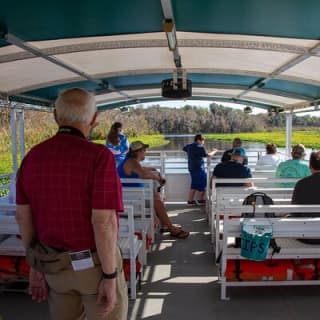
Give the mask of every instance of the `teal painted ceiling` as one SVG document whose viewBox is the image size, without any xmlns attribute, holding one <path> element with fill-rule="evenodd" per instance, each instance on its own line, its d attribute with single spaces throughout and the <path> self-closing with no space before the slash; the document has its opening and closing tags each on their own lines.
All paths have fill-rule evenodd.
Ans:
<svg viewBox="0 0 320 320">
<path fill-rule="evenodd" d="M 96 93 L 99 106 L 103 109 L 116 107 L 141 101 L 161 101 L 161 81 L 170 77 L 176 68 L 172 53 L 168 48 L 162 21 L 172 15 L 177 33 L 178 49 L 182 65 L 193 85 L 193 98 L 244 103 L 264 107 L 293 107 L 315 105 L 319 103 L 320 97 L 320 64 L 320 32 L 318 20 L 320 1 L 316 0 L 171 0 L 123 0 L 118 1 L 80 0 L 76 2 L 57 0 L 52 2 L 12 0 L 2 3 L 0 13 L 0 93 L 4 99 L 40 105 L 51 106 L 59 91 L 74 86 L 83 87 Z"/>
</svg>

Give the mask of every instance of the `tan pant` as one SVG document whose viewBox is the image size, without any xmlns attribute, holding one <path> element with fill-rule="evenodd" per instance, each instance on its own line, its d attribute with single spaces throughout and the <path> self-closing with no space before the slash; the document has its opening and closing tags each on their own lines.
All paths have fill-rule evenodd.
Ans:
<svg viewBox="0 0 320 320">
<path fill-rule="evenodd" d="M 97 265 L 93 268 L 75 272 L 71 269 L 61 271 L 55 274 L 45 274 L 50 289 L 49 294 L 49 303 L 50 313 L 52 320 L 127 320 L 128 299 L 126 283 L 124 277 L 123 271 L 117 276 L 117 303 L 111 314 L 106 317 L 101 317 L 102 306 L 97 304 L 97 297 L 98 287 L 101 280 L 102 273 L 100 265 Z M 122 258 L 118 249 L 117 251 L 117 266 L 118 270 L 122 270 Z"/>
</svg>

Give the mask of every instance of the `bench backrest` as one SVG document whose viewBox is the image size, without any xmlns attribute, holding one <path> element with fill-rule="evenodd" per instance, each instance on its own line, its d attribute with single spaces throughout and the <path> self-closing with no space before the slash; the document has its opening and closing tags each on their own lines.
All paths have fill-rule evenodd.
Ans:
<svg viewBox="0 0 320 320">
<path fill-rule="evenodd" d="M 287 238 L 291 237 L 296 238 L 319 238 L 320 232 L 320 205 L 258 205 L 256 208 L 256 213 L 261 215 L 267 212 L 274 213 L 277 215 L 292 213 L 298 214 L 315 213 L 315 212 L 319 213 L 319 217 L 281 217 L 267 218 L 272 225 L 274 237 L 282 237 Z M 238 219 L 224 219 L 224 228 L 229 236 L 238 236 L 241 231 L 241 223 L 242 219 Z M 240 217 L 243 212 L 248 212 L 252 211 L 252 206 L 243 206 L 233 207 L 224 207 L 224 216 L 238 216 Z M 265 218 L 253 218 L 257 221 L 267 219 Z"/>
<path fill-rule="evenodd" d="M 234 187 L 218 187 L 216 190 L 216 201 L 215 205 L 217 210 L 222 206 L 228 205 L 233 206 L 237 206 L 241 205 L 246 197 L 252 193 L 256 192 L 260 192 L 264 193 L 270 197 L 274 202 L 274 204 L 290 204 L 292 196 L 293 188 L 256 188 Z"/>
</svg>

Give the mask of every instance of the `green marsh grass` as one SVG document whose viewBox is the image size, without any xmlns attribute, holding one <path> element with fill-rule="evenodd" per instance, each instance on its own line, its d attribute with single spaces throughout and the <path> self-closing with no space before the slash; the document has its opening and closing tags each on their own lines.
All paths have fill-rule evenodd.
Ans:
<svg viewBox="0 0 320 320">
<path fill-rule="evenodd" d="M 169 143 L 169 140 L 166 140 L 163 135 L 159 134 L 153 134 L 151 135 L 142 135 L 135 137 L 128 137 L 129 143 L 130 143 L 133 141 L 139 140 L 146 144 L 147 144 L 151 147 L 149 148 L 163 146 Z M 102 144 L 105 144 L 105 140 L 94 140 L 94 142 Z"/>
<path fill-rule="evenodd" d="M 280 147 L 284 147 L 286 138 L 285 137 L 285 131 L 280 131 L 266 132 L 239 133 L 235 134 L 204 134 L 207 139 L 232 141 L 235 137 L 239 137 L 244 141 L 256 142 L 267 143 L 271 142 L 275 144 Z M 305 145 L 305 147 L 312 148 L 320 148 L 320 129 L 313 129 L 306 131 L 302 130 L 294 131 L 292 137 L 292 145 L 296 144 L 301 143 Z"/>
<path fill-rule="evenodd" d="M 5 141 L 7 142 L 0 145 L 0 174 L 12 172 L 12 160 L 11 147 L 11 143 L 10 139 Z M 169 140 L 166 140 L 163 135 L 159 134 L 152 135 L 143 135 L 135 137 L 129 137 L 129 142 L 136 140 L 140 140 L 147 144 L 149 144 L 150 148 L 165 145 L 169 143 Z M 47 133 L 43 134 L 37 138 L 34 132 L 29 140 L 26 134 L 26 153 L 34 145 L 46 139 L 50 136 L 47 131 Z M 105 140 L 94 140 L 95 143 L 105 144 Z M 51 136 L 54 135 L 54 132 L 51 132 Z M 0 136 L 2 139 L 1 131 Z"/>
</svg>

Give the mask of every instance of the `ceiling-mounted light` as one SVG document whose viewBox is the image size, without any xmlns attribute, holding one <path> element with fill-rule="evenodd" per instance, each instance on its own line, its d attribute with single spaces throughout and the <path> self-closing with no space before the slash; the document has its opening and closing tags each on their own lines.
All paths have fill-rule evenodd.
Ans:
<svg viewBox="0 0 320 320">
<path fill-rule="evenodd" d="M 246 106 L 243 111 L 245 111 L 243 112 L 248 114 L 252 113 L 252 108 L 250 106 Z"/>
<path fill-rule="evenodd" d="M 277 114 L 277 109 L 275 108 L 272 108 L 268 109 L 268 114 L 269 116 L 273 116 Z"/>
<path fill-rule="evenodd" d="M 177 42 L 175 24 L 173 20 L 174 19 L 164 19 L 163 22 L 163 29 L 166 34 L 167 39 L 169 48 L 172 52 L 173 51 L 175 50 L 177 46 Z"/>
</svg>

